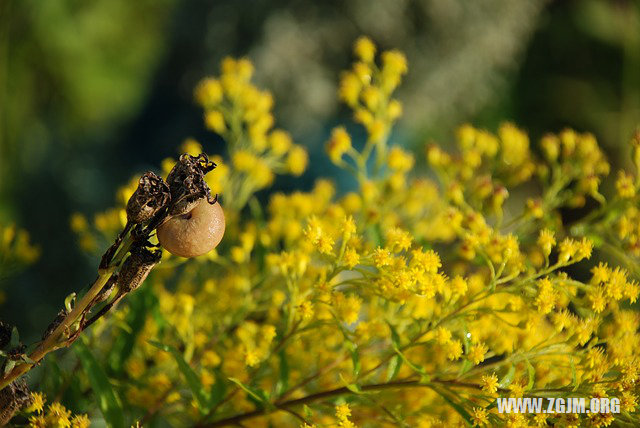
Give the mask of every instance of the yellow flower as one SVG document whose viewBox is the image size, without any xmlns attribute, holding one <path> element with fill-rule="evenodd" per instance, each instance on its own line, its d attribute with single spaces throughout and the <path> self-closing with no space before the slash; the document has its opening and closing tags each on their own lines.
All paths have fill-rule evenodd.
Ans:
<svg viewBox="0 0 640 428">
<path fill-rule="evenodd" d="M 497 392 L 498 386 L 498 378 L 494 372 L 490 375 L 483 375 L 481 379 L 482 390 L 490 394 Z"/>
<path fill-rule="evenodd" d="M 439 255 L 435 251 L 431 250 L 423 251 L 419 249 L 411 251 L 412 257 L 410 264 L 413 267 L 417 267 L 425 272 L 430 273 L 436 273 L 442 265 Z"/>
<path fill-rule="evenodd" d="M 596 313 L 600 313 L 605 309 L 607 302 L 604 291 L 601 287 L 593 287 L 588 293 L 587 297 L 591 303 L 591 309 Z"/>
<path fill-rule="evenodd" d="M 618 195 L 622 198 L 632 198 L 635 196 L 636 190 L 634 185 L 633 178 L 630 174 L 628 174 L 623 171 L 619 171 L 617 180 L 615 184 Z"/>
<path fill-rule="evenodd" d="M 338 127 L 333 129 L 331 137 L 326 146 L 327 152 L 332 162 L 336 164 L 340 162 L 343 155 L 345 153 L 351 148 L 351 138 L 347 132 L 344 127 Z"/>
<path fill-rule="evenodd" d="M 376 48 L 373 42 L 367 37 L 362 36 L 355 41 L 354 48 L 354 52 L 357 57 L 361 60 L 365 62 L 372 62 L 374 58 L 376 52 Z"/>
<path fill-rule="evenodd" d="M 360 80 L 357 75 L 351 72 L 345 72 L 340 80 L 339 95 L 344 102 L 351 107 L 355 107 L 357 105 L 360 92 L 362 88 L 362 84 Z"/>
<path fill-rule="evenodd" d="M 286 153 L 291 147 L 293 143 L 291 137 L 287 132 L 277 129 L 272 131 L 269 135 L 269 145 L 271 149 L 274 154 L 280 156 Z"/>
<path fill-rule="evenodd" d="M 37 392 L 30 393 L 31 403 L 28 407 L 23 410 L 29 414 L 34 412 L 39 414 L 42 413 L 46 399 L 43 393 Z"/>
<path fill-rule="evenodd" d="M 436 340 L 438 344 L 444 345 L 450 342 L 452 337 L 452 335 L 450 331 L 444 327 L 439 327 L 436 331 Z"/>
<path fill-rule="evenodd" d="M 407 153 L 400 148 L 396 146 L 391 148 L 389 153 L 388 162 L 389 167 L 393 170 L 400 171 L 404 172 L 410 170 L 413 166 L 414 162 L 414 158 L 411 154 Z"/>
<path fill-rule="evenodd" d="M 609 281 L 611 274 L 611 272 L 608 267 L 606 263 L 601 262 L 596 266 L 591 269 L 592 277 L 591 282 L 595 284 L 605 283 Z"/>
<path fill-rule="evenodd" d="M 240 171 L 249 171 L 254 168 L 258 161 L 255 155 L 250 152 L 246 150 L 237 150 L 232 156 L 232 163 L 235 168 Z"/>
<path fill-rule="evenodd" d="M 290 150 L 286 161 L 287 169 L 292 175 L 299 176 L 305 171 L 308 163 L 308 156 L 306 150 L 300 146 L 294 145 Z"/>
<path fill-rule="evenodd" d="M 360 257 L 358 253 L 355 249 L 351 248 L 347 248 L 345 251 L 343 258 L 343 261 L 346 266 L 351 269 L 358 265 L 359 261 L 360 261 Z"/>
<path fill-rule="evenodd" d="M 544 229 L 540 231 L 539 236 L 537 242 L 538 245 L 542 250 L 545 256 L 549 256 L 553 247 L 555 246 L 556 242 L 555 237 L 553 232 L 548 229 Z"/>
<path fill-rule="evenodd" d="M 501 146 L 502 150 L 502 161 L 510 168 L 514 168 L 523 164 L 529 158 L 529 137 L 521 130 L 511 123 L 505 123 L 500 126 L 498 133 L 502 142 Z"/>
<path fill-rule="evenodd" d="M 226 128 L 225 119 L 223 115 L 220 111 L 216 110 L 210 110 L 205 113 L 204 119 L 206 127 L 211 130 L 219 134 L 225 133 Z"/>
<path fill-rule="evenodd" d="M 67 410 L 63 405 L 57 402 L 55 402 L 48 406 L 47 411 L 46 419 L 48 423 L 56 426 L 69 427 L 71 423 L 70 420 L 71 415 L 71 411 Z"/>
<path fill-rule="evenodd" d="M 335 307 L 338 314 L 339 318 L 347 324 L 352 324 L 358 321 L 362 300 L 358 296 L 352 295 L 347 297 L 342 292 L 336 292 L 333 297 L 333 304 Z"/>
<path fill-rule="evenodd" d="M 575 256 L 578 249 L 577 243 L 573 240 L 569 238 L 565 238 L 559 245 L 559 250 L 558 261 L 561 263 L 566 263 Z"/>
<path fill-rule="evenodd" d="M 488 424 L 488 413 L 484 408 L 478 407 L 474 407 L 472 411 L 472 414 L 473 426 L 484 426 Z"/>
<path fill-rule="evenodd" d="M 488 351 L 488 347 L 483 343 L 479 343 L 471 346 L 468 355 L 468 359 L 476 365 L 480 363 L 485 360 L 485 355 Z"/>
<path fill-rule="evenodd" d="M 345 403 L 336 406 L 336 417 L 341 420 L 345 420 L 349 418 L 351 415 L 351 411 L 349 405 Z"/>
<path fill-rule="evenodd" d="M 554 307 L 556 303 L 557 296 L 552 283 L 548 278 L 544 278 L 537 281 L 538 288 L 538 294 L 536 298 L 536 305 L 539 312 L 543 314 L 549 314 Z"/>
<path fill-rule="evenodd" d="M 406 58 L 403 53 L 395 50 L 391 50 L 382 53 L 382 79 L 381 84 L 385 92 L 389 93 L 394 89 L 395 89 L 400 82 L 401 76 L 407 73 L 408 68 Z"/>
<path fill-rule="evenodd" d="M 219 80 L 212 78 L 204 78 L 197 86 L 195 90 L 195 96 L 196 100 L 202 107 L 209 108 L 214 107 L 222 101 L 223 95 L 223 91 L 222 86 Z"/>
<path fill-rule="evenodd" d="M 399 228 L 393 228 L 386 232 L 385 236 L 387 247 L 397 252 L 407 250 L 411 247 L 412 243 L 412 237 L 410 233 Z"/>
<path fill-rule="evenodd" d="M 30 428 L 47 428 L 47 422 L 44 415 L 33 415 L 28 420 Z"/>
<path fill-rule="evenodd" d="M 372 256 L 375 266 L 379 268 L 386 266 L 391 264 L 392 258 L 389 250 L 385 248 L 377 247 L 374 251 Z"/>
<path fill-rule="evenodd" d="M 308 320 L 312 318 L 314 314 L 313 304 L 309 301 L 303 301 L 299 306 L 299 308 L 300 314 L 303 320 Z"/>
<path fill-rule="evenodd" d="M 592 242 L 588 238 L 583 238 L 577 245 L 576 257 L 576 261 L 579 261 L 583 259 L 588 259 L 591 257 L 593 246 Z"/>
<path fill-rule="evenodd" d="M 89 428 L 91 422 L 88 416 L 84 414 L 82 415 L 77 415 L 72 419 L 71 423 L 71 427 L 74 428 Z"/>
<path fill-rule="evenodd" d="M 449 341 L 445 346 L 445 351 L 448 359 L 454 361 L 461 357 L 463 353 L 463 349 L 461 341 L 457 340 Z"/>
<path fill-rule="evenodd" d="M 401 116 L 403 112 L 403 108 L 401 103 L 397 100 L 393 99 L 389 101 L 387 108 L 387 115 L 389 119 L 393 121 Z"/>
</svg>

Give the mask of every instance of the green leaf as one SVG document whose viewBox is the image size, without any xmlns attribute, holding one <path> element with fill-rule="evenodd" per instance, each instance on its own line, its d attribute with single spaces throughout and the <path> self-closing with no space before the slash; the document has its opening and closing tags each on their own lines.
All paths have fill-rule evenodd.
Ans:
<svg viewBox="0 0 640 428">
<path fill-rule="evenodd" d="M 303 406 L 303 413 L 305 417 L 307 420 L 311 420 L 313 417 L 313 412 L 310 407 L 305 404 Z"/>
<path fill-rule="evenodd" d="M 275 395 L 278 396 L 288 389 L 289 381 L 290 369 L 284 349 L 279 352 L 279 378 L 275 390 Z"/>
<path fill-rule="evenodd" d="M 340 378 L 344 386 L 350 391 L 356 394 L 362 394 L 363 392 L 359 386 L 355 383 L 350 383 L 344 378 L 342 374 L 339 374 L 339 378 Z"/>
<path fill-rule="evenodd" d="M 465 420 L 468 425 L 473 425 L 472 419 L 468 412 L 466 411 L 462 405 L 456 402 L 450 397 L 442 391 L 435 388 L 431 388 L 436 392 L 459 414 Z"/>
<path fill-rule="evenodd" d="M 12 360 L 7 360 L 4 370 L 4 374 L 6 374 L 10 372 L 15 367 L 16 363 L 16 361 Z"/>
<path fill-rule="evenodd" d="M 572 377 L 572 381 L 571 385 L 572 387 L 572 391 L 576 391 L 579 387 L 579 383 L 577 379 L 576 370 L 575 363 L 574 365 L 573 357 L 570 357 L 570 361 Z"/>
<path fill-rule="evenodd" d="M 392 344 L 398 349 L 402 348 L 401 347 L 399 333 L 398 335 L 397 331 L 393 325 L 389 322 L 387 322 L 388 325 L 390 329 L 391 333 Z"/>
<path fill-rule="evenodd" d="M 226 392 L 226 383 L 219 370 L 215 370 L 215 375 L 216 381 L 212 388 L 209 406 L 210 409 L 215 407 L 224 399 Z"/>
<path fill-rule="evenodd" d="M 396 352 L 404 362 L 405 363 L 413 370 L 417 373 L 421 375 L 421 377 L 429 377 L 429 375 L 425 372 L 423 368 L 411 362 L 400 350 L 396 348 L 395 350 Z"/>
<path fill-rule="evenodd" d="M 529 360 L 525 358 L 525 361 L 527 365 L 528 379 L 528 383 L 525 390 L 527 390 L 527 391 L 532 389 L 535 383 L 535 370 Z"/>
<path fill-rule="evenodd" d="M 67 313 L 69 313 L 72 311 L 74 302 L 75 302 L 76 297 L 76 293 L 74 292 L 73 292 L 65 298 L 65 302 L 64 302 Z"/>
<path fill-rule="evenodd" d="M 236 378 L 230 377 L 229 380 L 239 386 L 243 390 L 252 398 L 257 402 L 267 407 L 273 407 L 269 400 L 267 393 L 263 390 L 258 388 L 251 387 L 245 384 Z"/>
<path fill-rule="evenodd" d="M 350 341 L 345 343 L 350 352 L 352 358 L 353 372 L 354 377 L 357 378 L 360 372 L 361 368 L 361 364 L 359 356 L 357 345 Z"/>
<path fill-rule="evenodd" d="M 505 376 L 501 379 L 498 386 L 501 388 L 505 388 L 510 385 L 513 381 L 515 375 L 515 371 L 516 371 L 515 365 L 512 364 L 509 370 Z"/>
<path fill-rule="evenodd" d="M 471 345 L 470 338 L 470 334 L 467 327 L 466 323 L 464 323 L 463 335 L 463 339 L 464 351 L 465 355 L 468 355 Z M 473 367 L 473 363 L 469 360 L 465 359 L 461 366 L 458 375 L 459 377 L 469 371 Z"/>
<path fill-rule="evenodd" d="M 86 339 L 82 338 L 81 340 L 77 341 L 73 348 L 86 373 L 93 391 L 96 396 L 101 411 L 108 425 L 114 428 L 121 428 L 125 427 L 124 417 L 122 405 L 102 367 L 94 357 L 86 343 Z"/>
<path fill-rule="evenodd" d="M 372 242 L 374 246 L 382 246 L 382 240 L 383 242 L 381 228 L 379 224 L 375 224 L 368 227 L 366 230 L 368 237 Z"/>
<path fill-rule="evenodd" d="M 132 352 L 137 338 L 139 334 L 143 329 L 148 311 L 152 305 L 152 295 L 150 295 L 150 288 L 145 287 L 137 293 L 133 293 L 129 298 L 130 310 L 124 323 L 128 327 L 123 332 L 119 334 L 111 350 L 109 358 L 109 364 L 112 370 L 116 373 L 122 372 L 125 364 Z"/>
<path fill-rule="evenodd" d="M 14 348 L 19 346 L 20 342 L 19 337 L 19 333 L 17 327 L 13 326 L 10 341 L 10 348 Z"/>
<path fill-rule="evenodd" d="M 176 348 L 150 339 L 148 342 L 159 349 L 170 353 L 174 358 L 180 371 L 185 378 L 186 382 L 195 398 L 199 409 L 201 412 L 206 413 L 209 409 L 210 400 L 207 392 L 201 382 L 199 377 L 185 360 L 180 352 Z"/>
<path fill-rule="evenodd" d="M 401 367 L 402 363 L 402 359 L 400 355 L 395 355 L 390 361 L 388 367 L 386 379 L 386 382 L 389 382 L 394 379 L 397 375 Z"/>
</svg>

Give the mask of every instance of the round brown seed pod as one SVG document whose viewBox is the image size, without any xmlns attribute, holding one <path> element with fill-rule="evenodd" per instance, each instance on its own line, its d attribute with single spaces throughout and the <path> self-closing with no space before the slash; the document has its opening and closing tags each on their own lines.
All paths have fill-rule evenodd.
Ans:
<svg viewBox="0 0 640 428">
<path fill-rule="evenodd" d="M 218 202 L 211 204 L 204 197 L 188 212 L 171 218 L 157 228 L 158 239 L 161 245 L 172 254 L 182 257 L 194 257 L 205 254 L 215 248 L 222 239 L 225 229 L 225 220 L 223 210 Z"/>
</svg>

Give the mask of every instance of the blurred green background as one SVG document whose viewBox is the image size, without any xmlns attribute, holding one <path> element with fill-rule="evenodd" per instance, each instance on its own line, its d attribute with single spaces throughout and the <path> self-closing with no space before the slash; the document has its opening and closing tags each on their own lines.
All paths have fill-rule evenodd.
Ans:
<svg viewBox="0 0 640 428">
<path fill-rule="evenodd" d="M 6 299 L 0 306 L 0 319 L 18 325 L 24 337 L 35 339 L 54 316 L 66 295 L 92 282 L 98 260 L 80 252 L 68 224 L 72 212 L 92 215 L 113 205 L 116 189 L 138 172 L 157 168 L 164 157 L 175 156 L 178 145 L 187 137 L 196 137 L 210 154 L 224 149 L 216 136 L 204 130 L 201 110 L 192 102 L 192 90 L 200 77 L 218 72 L 218 63 L 225 55 L 248 56 L 255 64 L 257 82 L 274 93 L 277 124 L 291 132 L 296 142 L 309 148 L 311 163 L 308 171 L 301 179 L 281 178 L 273 189 L 308 188 L 317 176 L 337 174 L 324 155 L 323 144 L 335 123 L 349 121 L 348 110 L 336 101 L 338 74 L 351 63 L 351 44 L 361 34 L 368 35 L 383 48 L 398 48 L 406 53 L 411 69 L 399 93 L 406 113 L 394 135 L 395 142 L 414 149 L 420 159 L 425 141 L 448 142 L 456 126 L 465 121 L 493 130 L 501 120 L 512 120 L 527 130 L 535 140 L 545 132 L 570 127 L 594 133 L 617 167 L 627 159 L 626 142 L 640 120 L 640 1 L 439 0 L 337 1 L 312 2 L 273 0 L 232 1 L 120 0 L 83 1 L 79 0 L 1 0 L 0 5 L 0 225 L 14 222 L 27 230 L 42 252 L 37 262 L 13 276 L 0 275 L 0 288 Z M 340 185 L 348 186 L 341 176 L 333 175 Z"/>
</svg>

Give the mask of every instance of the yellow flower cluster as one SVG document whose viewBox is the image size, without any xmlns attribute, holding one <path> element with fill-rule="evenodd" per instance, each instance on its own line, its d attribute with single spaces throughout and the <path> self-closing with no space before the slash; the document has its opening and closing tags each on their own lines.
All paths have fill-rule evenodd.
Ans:
<svg viewBox="0 0 640 428">
<path fill-rule="evenodd" d="M 333 130 L 331 137 L 326 146 L 329 157 L 332 162 L 340 166 L 346 166 L 343 156 L 348 155 L 360 172 L 364 175 L 368 158 L 372 150 L 376 148 L 378 168 L 386 158 L 387 142 L 392 125 L 402 115 L 402 104 L 396 99 L 392 98 L 393 91 L 397 88 L 401 81 L 402 76 L 407 73 L 407 62 L 403 53 L 394 50 L 383 52 L 380 56 L 380 63 L 376 62 L 376 48 L 372 41 L 366 37 L 362 37 L 354 44 L 354 53 L 357 59 L 350 70 L 344 72 L 341 78 L 339 93 L 340 97 L 354 112 L 354 120 L 366 128 L 368 138 L 364 151 L 358 152 L 352 148 L 351 139 L 344 127 L 338 127 Z M 400 165 L 401 169 L 406 166 Z"/>
<path fill-rule="evenodd" d="M 40 253 L 39 248 L 31 243 L 29 235 L 27 231 L 19 228 L 14 224 L 10 224 L 4 225 L 0 224 L 0 273 L 4 274 L 10 270 L 15 268 L 21 265 L 33 263 L 38 258 Z"/>
<path fill-rule="evenodd" d="M 6 225 L 0 224 L 0 281 L 22 267 L 32 263 L 39 257 L 40 252 L 39 248 L 31 243 L 29 235 L 27 231 L 19 228 L 14 224 L 8 224 Z M 4 291 L 0 288 L 0 305 L 5 301 L 5 296 Z"/>
<path fill-rule="evenodd" d="M 458 130 L 455 154 L 430 144 L 425 155 L 436 173 L 436 181 L 414 169 L 414 155 L 387 142 L 394 119 L 392 93 L 407 70 L 404 56 L 394 51 L 381 54 L 381 65 L 376 64 L 376 47 L 365 37 L 355 43 L 356 64 L 343 76 L 339 94 L 369 133 L 361 145 L 341 126 L 334 130 L 327 148 L 330 160 L 353 173 L 358 189 L 340 196 L 331 182 L 320 178 L 309 192 L 274 193 L 264 208 L 252 196 L 259 187 L 249 165 L 272 161 L 275 145 L 271 142 L 270 98 L 248 84 L 252 69 L 247 61 L 224 61 L 221 78 L 202 81 L 195 95 L 211 116 L 209 125 L 227 140 L 231 162 L 212 172 L 213 190 L 231 198 L 226 206 L 227 231 L 218 255 L 186 261 L 166 258 L 110 321 L 99 321 L 92 330 L 94 348 L 126 397 L 126 413 L 133 421 L 155 408 L 152 416 L 170 424 L 240 423 L 249 426 L 483 426 L 604 425 L 616 420 L 638 425 L 640 318 L 631 305 L 639 300 L 638 253 L 626 249 L 638 247 L 637 194 L 635 190 L 637 175 L 626 173 L 608 200 L 598 190 L 610 168 L 593 135 L 566 130 L 533 144 L 526 133 L 512 124 L 502 124 L 495 134 L 465 124 Z M 538 396 L 620 397 L 622 415 L 505 415 L 494 411 L 495 397 Z M 599 206 L 570 225 L 565 225 L 559 208 L 583 205 L 591 197 Z M 521 196 L 522 204 L 509 205 L 509 194 Z M 182 149 L 200 151 L 199 145 L 191 140 Z M 76 219 L 77 230 L 94 229 Z M 374 152 L 380 162 L 367 162 Z M 230 202 L 240 194 L 244 203 Z M 250 209 L 240 212 L 246 200 Z"/>
<path fill-rule="evenodd" d="M 195 90 L 195 99 L 205 110 L 204 118 L 207 128 L 217 133 L 226 141 L 230 159 L 230 166 L 216 172 L 215 182 L 210 183 L 217 191 L 234 195 L 233 200 L 228 201 L 235 207 L 241 207 L 255 191 L 271 186 L 276 173 L 288 173 L 299 177 L 306 169 L 308 158 L 306 151 L 300 146 L 294 144 L 289 134 L 281 129 L 273 129 L 275 120 L 271 111 L 273 104 L 273 97 L 269 92 L 260 90 L 250 82 L 254 66 L 246 59 L 235 59 L 227 57 L 221 63 L 221 75 L 217 78 L 210 77 L 202 80 Z M 223 159 L 213 157 L 214 162 L 221 164 Z"/>
<path fill-rule="evenodd" d="M 73 416 L 71 411 L 67 409 L 59 402 L 55 402 L 49 405 L 45 408 L 46 399 L 44 395 L 40 393 L 31 393 L 31 404 L 28 408 L 24 409 L 24 413 L 34 413 L 28 420 L 28 426 L 32 428 L 89 428 L 90 424 L 90 420 L 86 414 L 77 415 Z"/>
</svg>

